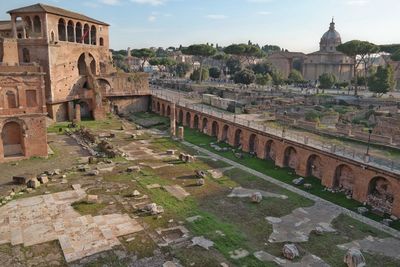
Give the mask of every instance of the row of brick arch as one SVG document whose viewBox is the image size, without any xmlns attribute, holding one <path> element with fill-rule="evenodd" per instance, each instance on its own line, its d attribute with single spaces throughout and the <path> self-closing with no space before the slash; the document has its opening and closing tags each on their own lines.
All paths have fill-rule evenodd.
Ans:
<svg viewBox="0 0 400 267">
<path fill-rule="evenodd" d="M 325 154 L 317 151 L 298 146 L 280 138 L 269 136 L 243 126 L 239 126 L 227 121 L 196 112 L 187 108 L 176 107 L 175 112 L 176 122 L 214 137 L 221 142 L 225 142 L 235 147 L 240 147 L 243 151 L 251 153 L 259 158 L 274 161 L 275 165 L 282 167 L 287 167 L 293 169 L 298 175 L 307 177 L 312 176 L 320 179 L 322 184 L 330 188 L 340 189 L 353 196 L 353 198 L 361 202 L 367 202 L 384 210 L 385 212 L 400 215 L 400 198 L 394 194 L 399 191 L 400 185 L 397 177 L 392 177 L 376 171 L 369 170 L 363 167 Z M 152 110 L 157 113 L 163 116 L 172 116 L 172 108 L 169 102 L 155 98 L 152 103 Z"/>
</svg>

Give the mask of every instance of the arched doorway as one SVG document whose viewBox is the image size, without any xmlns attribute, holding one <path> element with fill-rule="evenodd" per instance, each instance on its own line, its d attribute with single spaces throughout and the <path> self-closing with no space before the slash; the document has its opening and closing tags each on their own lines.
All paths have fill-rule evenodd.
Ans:
<svg viewBox="0 0 400 267">
<path fill-rule="evenodd" d="M 188 113 L 187 111 L 185 120 L 186 122 L 186 126 L 190 127 L 191 125 L 191 115 L 189 111 Z"/>
<path fill-rule="evenodd" d="M 169 116 L 171 115 L 171 109 L 169 105 L 167 107 L 166 113 L 167 111 L 166 115 Z"/>
<path fill-rule="evenodd" d="M 23 135 L 22 128 L 20 124 L 16 122 L 7 122 L 3 127 L 1 135 L 2 140 L 3 144 L 3 151 L 4 157 L 23 156 L 24 154 L 23 139 Z"/>
<path fill-rule="evenodd" d="M 81 119 L 84 120 L 91 120 L 93 119 L 92 112 L 88 103 L 84 101 L 81 101 L 80 104 Z"/>
<path fill-rule="evenodd" d="M 86 63 L 86 57 L 85 53 L 82 53 L 78 59 L 77 63 L 79 76 L 80 74 L 81 76 L 88 75 L 89 75 L 89 71 L 87 66 Z M 94 58 L 91 54 L 86 54 L 88 55 L 90 64 L 89 65 L 90 71 L 94 76 L 96 73 L 96 62 Z"/>
<path fill-rule="evenodd" d="M 242 131 L 241 129 L 238 129 L 235 131 L 234 146 L 235 147 L 237 148 L 242 146 Z"/>
<path fill-rule="evenodd" d="M 249 152 L 252 153 L 256 153 L 257 149 L 258 141 L 257 135 L 255 134 L 251 134 L 249 140 Z"/>
<path fill-rule="evenodd" d="M 193 125 L 194 130 L 195 129 L 199 129 L 199 119 L 198 115 L 196 115 L 194 116 Z"/>
<path fill-rule="evenodd" d="M 226 142 L 228 142 L 229 126 L 228 125 L 224 125 L 222 133 L 221 141 Z"/>
<path fill-rule="evenodd" d="M 296 169 L 298 164 L 298 162 L 297 151 L 292 147 L 290 146 L 285 149 L 284 158 L 284 166 L 292 169 Z"/>
<path fill-rule="evenodd" d="M 334 190 L 335 189 L 339 189 L 345 191 L 345 193 L 350 194 L 352 193 L 354 181 L 354 175 L 352 169 L 348 166 L 344 164 L 342 164 L 336 167 L 333 185 Z"/>
<path fill-rule="evenodd" d="M 216 137 L 218 138 L 219 132 L 219 126 L 217 122 L 215 121 L 213 121 L 212 126 L 211 136 Z"/>
<path fill-rule="evenodd" d="M 157 112 L 160 113 L 161 109 L 161 107 L 160 102 L 157 102 Z"/>
<path fill-rule="evenodd" d="M 274 161 L 275 163 L 276 155 L 276 149 L 275 144 L 273 140 L 268 140 L 265 145 L 265 159 Z"/>
<path fill-rule="evenodd" d="M 161 113 L 162 116 L 165 116 L 165 106 L 166 105 L 162 104 Z"/>
<path fill-rule="evenodd" d="M 317 155 L 310 155 L 307 161 L 307 176 L 311 176 L 320 179 L 322 179 L 322 162 L 321 158 Z"/>
<path fill-rule="evenodd" d="M 382 177 L 375 177 L 369 182 L 368 191 L 367 203 L 371 206 L 381 210 L 385 213 L 391 214 L 392 209 L 394 200 L 394 196 L 392 187 L 390 183 L 386 178 Z"/>
<path fill-rule="evenodd" d="M 207 118 L 203 118 L 202 127 L 202 132 L 206 134 L 207 134 L 208 130 L 208 120 Z"/>
<path fill-rule="evenodd" d="M 178 113 L 178 123 L 181 124 L 183 123 L 183 111 L 180 109 Z"/>
</svg>

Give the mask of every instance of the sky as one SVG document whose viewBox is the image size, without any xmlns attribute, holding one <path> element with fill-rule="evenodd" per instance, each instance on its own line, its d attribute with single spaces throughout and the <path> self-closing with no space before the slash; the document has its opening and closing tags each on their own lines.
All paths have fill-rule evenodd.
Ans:
<svg viewBox="0 0 400 267">
<path fill-rule="evenodd" d="M 400 8 L 400 0 L 42 0 L 43 3 L 71 10 L 105 22 L 111 25 L 110 30 L 110 48 L 115 49 L 154 47 L 184 46 L 196 43 L 211 43 L 223 46 L 233 43 L 241 43 L 250 40 L 261 45 L 270 44 L 277 45 L 288 50 L 308 53 L 319 50 L 319 41 L 324 32 L 326 32 L 333 16 L 336 24 L 336 29 L 341 35 L 343 42 L 355 39 L 365 40 L 378 44 L 400 43 L 400 17 L 397 12 Z M 36 3 L 40 0 L 0 0 L 0 20 L 10 19 L 6 11 Z"/>
</svg>

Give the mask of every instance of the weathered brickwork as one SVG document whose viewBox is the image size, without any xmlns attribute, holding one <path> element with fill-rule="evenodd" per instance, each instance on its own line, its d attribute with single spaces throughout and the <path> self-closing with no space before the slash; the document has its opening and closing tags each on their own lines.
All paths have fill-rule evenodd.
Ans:
<svg viewBox="0 0 400 267">
<path fill-rule="evenodd" d="M 176 112 L 177 122 L 189 127 L 197 129 L 211 136 L 215 136 L 221 141 L 225 141 L 234 146 L 241 146 L 243 151 L 248 152 L 254 152 L 257 157 L 263 159 L 273 160 L 278 167 L 290 167 L 300 176 L 313 176 L 320 179 L 322 184 L 329 188 L 337 188 L 346 191 L 351 194 L 353 199 L 362 202 L 366 202 L 396 216 L 400 216 L 400 195 L 396 192 L 400 192 L 400 177 L 393 173 L 373 167 L 365 165 L 355 161 L 322 151 L 259 131 L 218 118 L 199 113 L 186 107 L 176 106 Z M 156 97 L 152 97 L 151 107 L 152 111 L 164 116 L 172 116 L 170 112 L 172 104 Z"/>
</svg>

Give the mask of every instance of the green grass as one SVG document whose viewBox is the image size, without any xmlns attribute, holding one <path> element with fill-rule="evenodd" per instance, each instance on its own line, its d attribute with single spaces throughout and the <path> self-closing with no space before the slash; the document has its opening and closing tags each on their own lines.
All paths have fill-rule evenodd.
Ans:
<svg viewBox="0 0 400 267">
<path fill-rule="evenodd" d="M 102 209 L 106 207 L 106 204 L 102 203 L 90 203 L 86 201 L 82 200 L 83 201 L 73 202 L 71 206 L 82 215 L 98 215 L 98 212 L 102 210 Z"/>
</svg>

